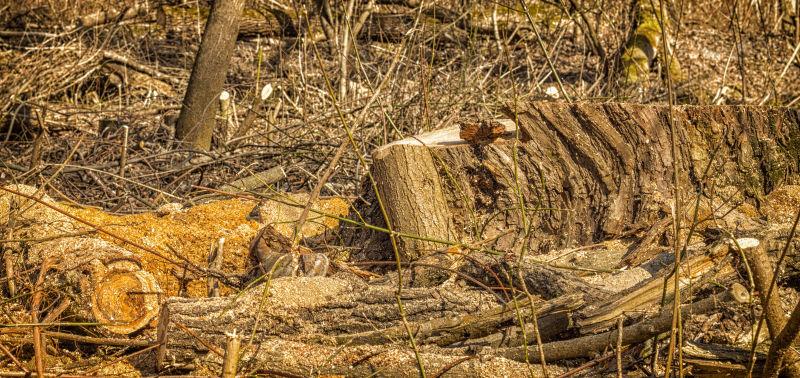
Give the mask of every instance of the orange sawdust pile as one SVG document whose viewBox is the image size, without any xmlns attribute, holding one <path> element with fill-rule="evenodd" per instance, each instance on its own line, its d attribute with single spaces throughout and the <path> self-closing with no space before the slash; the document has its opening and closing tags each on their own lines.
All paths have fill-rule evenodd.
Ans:
<svg viewBox="0 0 800 378">
<path fill-rule="evenodd" d="M 779 223 L 792 223 L 797 213 L 797 204 L 800 203 L 800 185 L 784 185 L 777 188 L 768 195 L 766 201 L 766 207 L 764 211 L 770 222 Z"/>
<path fill-rule="evenodd" d="M 212 245 L 221 237 L 225 238 L 222 270 L 227 273 L 243 273 L 250 262 L 248 250 L 250 241 L 263 225 L 272 224 L 284 235 L 290 236 L 302 208 L 268 200 L 260 207 L 261 223 L 246 219 L 256 205 L 254 201 L 238 199 L 216 201 L 161 215 L 154 213 L 123 215 L 110 214 L 98 209 L 69 209 L 70 213 L 95 224 L 106 231 L 159 252 L 180 264 L 185 264 L 186 260 L 199 267 L 208 268 L 207 259 Z M 173 296 L 179 293 L 182 281 L 185 286 L 185 296 L 200 297 L 207 295 L 206 277 L 198 277 L 180 265 L 174 264 L 109 235 L 98 233 L 98 237 L 119 245 L 137 254 L 142 260 L 143 268 L 155 276 L 165 296 Z M 311 212 L 302 231 L 303 236 L 312 236 L 338 226 L 338 220 Z M 349 206 L 347 201 L 337 198 L 319 200 L 312 208 L 324 213 L 345 217 Z M 308 196 L 300 194 L 283 197 L 282 201 L 295 202 L 303 206 Z M 232 292 L 223 286 L 223 295 Z"/>
</svg>

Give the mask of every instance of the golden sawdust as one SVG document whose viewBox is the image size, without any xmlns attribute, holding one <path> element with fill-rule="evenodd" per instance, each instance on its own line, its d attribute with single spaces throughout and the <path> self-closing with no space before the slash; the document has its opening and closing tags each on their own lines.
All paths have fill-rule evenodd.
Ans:
<svg viewBox="0 0 800 378">
<path fill-rule="evenodd" d="M 769 194 L 766 199 L 765 213 L 768 219 L 772 223 L 792 223 L 800 207 L 800 185 L 785 185 L 776 189 Z"/>
<path fill-rule="evenodd" d="M 222 270 L 227 273 L 243 273 L 250 262 L 248 249 L 251 240 L 263 225 L 273 224 L 279 232 L 290 237 L 294 226 L 303 208 L 268 200 L 260 208 L 262 223 L 246 219 L 256 205 L 253 200 L 231 199 L 212 202 L 159 216 L 155 213 L 147 213 L 127 215 L 113 215 L 100 210 L 70 208 L 69 212 L 98 226 L 108 232 L 157 251 L 180 264 L 188 261 L 199 267 L 208 267 L 207 259 L 212 245 L 220 238 L 225 237 Z M 177 265 L 106 234 L 98 233 L 99 237 L 133 251 L 142 260 L 143 268 L 155 276 L 166 296 L 178 295 L 182 280 L 186 285 L 186 294 L 190 297 L 206 296 L 207 288 L 206 278 L 194 275 L 182 265 Z M 326 229 L 338 227 L 338 219 L 312 213 L 302 231 L 304 237 L 317 235 Z M 347 202 L 338 198 L 319 200 L 312 208 L 322 212 L 339 216 L 346 216 L 349 206 Z M 299 194 L 286 196 L 302 205 L 307 201 L 307 195 Z M 223 287 L 222 294 L 231 292 Z"/>
</svg>

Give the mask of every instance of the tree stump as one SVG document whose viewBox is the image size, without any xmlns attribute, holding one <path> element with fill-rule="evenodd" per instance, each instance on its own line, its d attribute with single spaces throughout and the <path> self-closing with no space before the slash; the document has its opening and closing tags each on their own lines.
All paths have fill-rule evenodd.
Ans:
<svg viewBox="0 0 800 378">
<path fill-rule="evenodd" d="M 671 140 L 667 106 L 620 104 L 572 104 L 537 101 L 517 110 L 517 124 L 511 121 L 506 134 L 490 144 L 470 144 L 460 139 L 457 126 L 409 138 L 379 148 L 375 153 L 372 172 L 394 231 L 435 239 L 449 237 L 449 242 L 479 243 L 481 248 L 504 252 L 534 251 L 543 252 L 628 235 L 647 228 L 670 214 L 673 195 Z M 680 106 L 673 109 L 678 141 L 678 184 L 685 203 L 702 188 L 704 198 L 719 201 L 726 196 L 734 204 L 746 204 L 758 212 L 764 197 L 779 185 L 799 182 L 797 175 L 800 158 L 800 116 L 795 109 L 735 106 Z M 393 259 L 387 233 L 351 227 L 350 244 L 362 248 L 352 254 L 356 259 L 383 260 Z M 363 200 L 354 205 L 368 223 L 385 227 L 382 215 L 369 186 Z M 420 256 L 419 242 L 407 243 L 402 237 L 401 256 L 412 258 Z M 690 210 L 684 223 L 691 224 Z"/>
<path fill-rule="evenodd" d="M 411 235 L 397 237 L 397 243 L 401 256 L 407 260 L 414 260 L 428 252 L 441 248 L 442 244 L 436 243 L 431 239 L 451 240 L 451 220 L 441 181 L 439 176 L 431 173 L 436 171 L 433 157 L 428 147 L 405 144 L 399 144 L 378 149 L 373 154 L 373 165 L 372 170 L 378 191 L 385 206 L 392 206 L 386 209 L 392 229 Z M 422 236 L 429 240 L 417 239 L 412 236 Z"/>
<path fill-rule="evenodd" d="M 49 272 L 46 290 L 65 293 L 71 300 L 70 312 L 80 320 L 99 324 L 97 328 L 103 333 L 121 335 L 131 334 L 147 326 L 159 313 L 161 298 L 161 290 L 154 276 L 149 272 L 143 270 L 139 258 L 129 251 L 100 239 L 72 237 L 74 238 L 63 238 L 37 244 L 31 247 L 28 262 L 29 266 L 35 266 L 48 259 L 53 262 L 53 272 Z"/>
</svg>

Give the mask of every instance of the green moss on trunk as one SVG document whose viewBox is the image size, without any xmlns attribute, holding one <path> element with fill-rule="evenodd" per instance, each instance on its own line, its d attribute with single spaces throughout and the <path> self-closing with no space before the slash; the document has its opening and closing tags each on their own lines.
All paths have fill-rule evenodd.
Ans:
<svg viewBox="0 0 800 378">
<path fill-rule="evenodd" d="M 663 44 L 661 39 L 662 35 L 661 25 L 664 24 L 668 31 L 671 26 L 668 19 L 663 23 L 659 21 L 659 0 L 637 0 L 636 5 L 637 18 L 636 16 L 637 26 L 633 35 L 629 41 L 621 58 L 622 66 L 620 80 L 622 84 L 628 85 L 640 83 L 646 78 L 651 69 L 651 64 L 657 57 Z M 674 80 L 680 80 L 682 76 L 680 64 L 676 57 L 672 56 L 670 64 L 666 67 Z"/>
</svg>

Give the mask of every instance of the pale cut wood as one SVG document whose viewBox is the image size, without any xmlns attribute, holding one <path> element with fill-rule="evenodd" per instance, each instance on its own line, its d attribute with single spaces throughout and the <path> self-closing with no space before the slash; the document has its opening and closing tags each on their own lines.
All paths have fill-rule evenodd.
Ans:
<svg viewBox="0 0 800 378">
<path fill-rule="evenodd" d="M 56 272 L 51 272 L 46 286 L 48 290 L 58 291 L 71 297 L 70 314 L 76 319 L 100 324 L 95 329 L 103 333 L 115 335 L 128 335 L 144 328 L 153 320 L 160 310 L 161 290 L 154 276 L 149 272 L 142 269 L 140 259 L 129 251 L 100 239 L 80 237 L 70 237 L 57 239 L 33 245 L 28 258 L 28 263 L 33 264 L 50 259 Z"/>
</svg>

